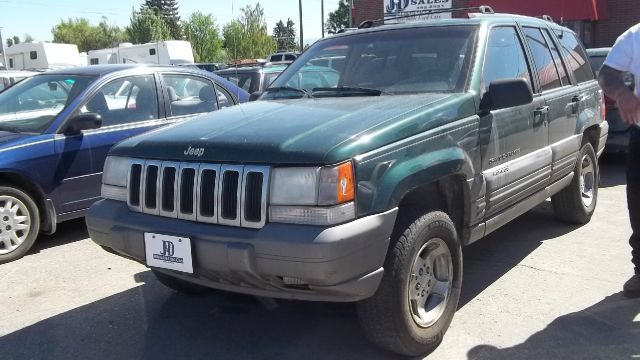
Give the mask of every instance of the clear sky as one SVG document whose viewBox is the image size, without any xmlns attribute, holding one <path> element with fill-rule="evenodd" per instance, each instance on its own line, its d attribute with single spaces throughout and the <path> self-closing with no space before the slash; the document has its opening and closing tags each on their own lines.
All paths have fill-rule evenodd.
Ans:
<svg viewBox="0 0 640 360">
<path fill-rule="evenodd" d="M 0 0 L 0 22 L 3 38 L 16 35 L 23 39 L 26 32 L 39 41 L 48 41 L 52 39 L 51 28 L 62 19 L 81 17 L 88 18 L 93 24 L 97 24 L 103 16 L 108 18 L 109 23 L 123 27 L 128 25 L 132 8 L 138 9 L 143 0 Z M 270 34 L 276 22 L 281 19 L 286 22 L 289 17 L 296 23 L 296 28 L 299 29 L 298 0 L 178 0 L 181 18 L 187 18 L 194 10 L 212 14 L 220 26 L 237 17 L 241 7 L 259 2 L 264 8 L 269 32 Z M 321 37 L 321 0 L 302 0 L 304 33 L 305 43 Z M 325 15 L 337 8 L 338 0 L 325 0 Z"/>
</svg>

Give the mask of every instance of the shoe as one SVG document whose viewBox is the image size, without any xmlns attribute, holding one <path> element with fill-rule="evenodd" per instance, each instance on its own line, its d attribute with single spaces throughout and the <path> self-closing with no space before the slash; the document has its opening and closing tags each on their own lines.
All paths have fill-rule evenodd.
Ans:
<svg viewBox="0 0 640 360">
<path fill-rule="evenodd" d="M 623 291 L 623 295 L 628 298 L 640 298 L 640 274 L 637 274 L 633 276 L 624 284 Z"/>
</svg>

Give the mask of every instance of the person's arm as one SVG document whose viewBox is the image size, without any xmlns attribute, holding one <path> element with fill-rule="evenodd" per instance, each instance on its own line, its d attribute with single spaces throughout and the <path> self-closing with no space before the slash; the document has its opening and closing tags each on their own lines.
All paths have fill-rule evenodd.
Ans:
<svg viewBox="0 0 640 360">
<path fill-rule="evenodd" d="M 630 124 L 636 123 L 640 124 L 640 98 L 636 96 L 630 88 L 625 84 L 624 79 L 625 72 L 617 70 L 604 64 L 599 74 L 599 81 L 600 85 L 604 91 L 605 95 L 614 100 L 618 103 L 618 107 L 624 121 Z"/>
</svg>

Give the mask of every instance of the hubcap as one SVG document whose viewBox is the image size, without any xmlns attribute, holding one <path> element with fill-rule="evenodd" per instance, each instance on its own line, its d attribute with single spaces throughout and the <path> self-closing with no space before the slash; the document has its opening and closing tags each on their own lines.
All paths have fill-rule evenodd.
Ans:
<svg viewBox="0 0 640 360">
<path fill-rule="evenodd" d="M 595 176 L 594 165 L 591 159 L 588 155 L 584 155 L 581 162 L 581 167 L 580 186 L 581 196 L 583 203 L 585 207 L 590 207 L 593 202 L 594 189 L 595 183 Z"/>
<path fill-rule="evenodd" d="M 452 257 L 448 247 L 442 239 L 435 238 L 430 240 L 421 247 L 413 261 L 412 272 L 409 281 L 408 294 L 408 298 L 411 314 L 416 324 L 422 327 L 429 327 L 439 320 L 443 313 L 446 307 L 447 301 L 451 293 L 453 281 L 453 266 Z"/>
<path fill-rule="evenodd" d="M 11 196 L 0 196 L 0 255 L 6 254 L 13 251 L 19 247 L 26 239 L 30 230 L 31 222 L 30 216 L 26 206 L 19 200 Z"/>
</svg>

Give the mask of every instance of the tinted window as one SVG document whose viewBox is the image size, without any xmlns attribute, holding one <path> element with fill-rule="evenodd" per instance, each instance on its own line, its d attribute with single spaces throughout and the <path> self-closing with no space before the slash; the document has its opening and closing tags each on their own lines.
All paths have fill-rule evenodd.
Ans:
<svg viewBox="0 0 640 360">
<path fill-rule="evenodd" d="M 484 59 L 483 82 L 483 90 L 487 88 L 492 81 L 509 78 L 524 78 L 531 86 L 531 76 L 522 45 L 519 37 L 514 27 L 498 27 L 491 30 L 489 37 L 485 60 Z"/>
<path fill-rule="evenodd" d="M 134 76 L 118 79 L 108 83 L 99 91 L 81 108 L 80 112 L 91 112 L 99 114 L 102 118 L 103 126 L 107 126 L 149 120 L 158 119 L 158 110 L 157 93 L 153 75 L 143 75 L 141 76 Z"/>
<path fill-rule="evenodd" d="M 30 54 L 30 59 L 33 60 L 37 59 L 37 51 L 31 51 Z"/>
<path fill-rule="evenodd" d="M 230 93 L 225 89 L 216 84 L 215 85 L 217 92 L 219 106 L 220 108 L 229 107 L 234 105 L 234 102 L 232 97 Z"/>
<path fill-rule="evenodd" d="M 363 87 L 381 91 L 383 95 L 388 95 L 429 92 L 461 92 L 466 87 L 468 70 L 474 51 L 477 27 L 473 26 L 443 26 L 392 30 L 381 32 L 372 32 L 325 39 L 314 44 L 284 71 L 273 83 L 273 88 L 296 84 L 309 91 L 313 91 L 313 87 L 329 86 L 346 88 Z M 316 59 L 330 58 L 344 59 L 344 66 L 327 68 L 320 74 L 313 73 L 312 65 Z M 266 98 L 279 97 L 292 97 L 295 93 L 279 91 L 267 94 Z M 344 92 L 322 90 L 321 96 L 344 96 Z M 295 97 L 304 95 L 297 91 Z"/>
<path fill-rule="evenodd" d="M 213 84 L 210 80 L 194 76 L 171 74 L 162 76 L 166 85 L 170 110 L 169 116 L 179 116 L 210 112 L 216 110 L 218 106 L 215 92 Z"/>
<path fill-rule="evenodd" d="M 99 63 L 99 59 L 97 58 L 91 58 L 90 61 L 90 65 L 98 65 Z"/>
<path fill-rule="evenodd" d="M 561 81 L 548 45 L 539 28 L 524 28 L 526 40 L 532 52 L 540 86 L 540 91 L 550 90 L 562 86 Z"/>
<path fill-rule="evenodd" d="M 0 93 L 0 129 L 9 129 L 13 131 L 40 132 L 46 129 L 56 119 L 57 115 L 65 109 L 94 79 L 93 77 L 62 75 L 39 75 L 23 80 Z"/>
<path fill-rule="evenodd" d="M 156 49 L 152 48 L 150 50 L 149 48 L 149 53 L 151 56 L 156 55 Z"/>
<path fill-rule="evenodd" d="M 583 46 L 578 41 L 573 33 L 565 31 L 557 33 L 559 39 L 562 47 L 565 51 L 569 68 L 573 71 L 575 79 L 578 83 L 593 80 L 594 76 L 586 56 Z"/>
<path fill-rule="evenodd" d="M 284 60 L 287 61 L 293 61 L 297 58 L 295 56 L 290 54 L 286 54 L 284 57 Z"/>
<path fill-rule="evenodd" d="M 589 61 L 593 70 L 597 75 L 604 62 L 606 59 L 606 55 L 598 56 L 600 55 L 596 56 L 591 56 L 589 57 Z"/>
<path fill-rule="evenodd" d="M 239 87 L 250 93 L 258 90 L 259 85 L 256 80 L 260 78 L 258 73 L 251 73 L 245 72 L 243 73 L 232 73 L 218 74 L 222 77 Z"/>
<path fill-rule="evenodd" d="M 558 72 L 560 76 L 562 85 L 566 85 L 570 84 L 567 71 L 563 63 L 562 58 L 558 49 L 551 37 L 551 34 L 545 29 L 543 31 L 546 42 L 548 43 L 551 50 L 554 62 L 556 66 Z"/>
</svg>

